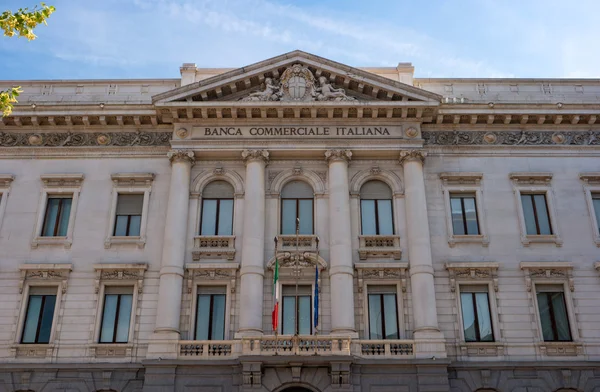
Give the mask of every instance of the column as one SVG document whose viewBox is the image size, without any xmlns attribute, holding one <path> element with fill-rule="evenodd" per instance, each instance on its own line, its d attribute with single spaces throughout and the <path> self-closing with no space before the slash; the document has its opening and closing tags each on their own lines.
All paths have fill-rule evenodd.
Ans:
<svg viewBox="0 0 600 392">
<path fill-rule="evenodd" d="M 414 323 L 414 337 L 416 345 L 416 356 L 422 358 L 445 357 L 445 348 L 442 334 L 438 326 L 435 294 L 434 277 L 427 209 L 423 165 L 427 153 L 420 150 L 401 151 L 399 162 L 404 168 L 406 225 L 408 240 L 408 253 L 412 294 L 412 300 Z"/>
<path fill-rule="evenodd" d="M 265 169 L 269 156 L 268 150 L 243 150 L 242 157 L 246 163 L 246 174 L 244 204 L 243 233 L 240 278 L 240 304 L 239 329 L 236 337 L 256 335 L 262 334 L 263 309 L 263 282 L 265 266 L 264 262 L 265 254 L 264 250 L 265 240 Z"/>
<path fill-rule="evenodd" d="M 329 188 L 329 218 L 330 236 L 329 240 L 330 254 L 330 266 L 329 270 L 331 291 L 331 316 L 332 334 L 356 335 L 354 320 L 353 266 L 351 224 L 348 173 L 348 165 L 353 153 L 349 150 L 326 150 L 325 156 L 329 166 L 328 180 Z"/>
<path fill-rule="evenodd" d="M 148 349 L 148 358 L 177 358 L 178 351 L 177 344 L 180 337 L 179 333 L 180 313 L 181 306 L 188 219 L 189 195 L 191 176 L 191 168 L 195 160 L 193 151 L 188 150 L 175 150 L 168 153 L 172 167 L 166 218 L 165 223 L 162 259 L 160 273 L 158 303 L 154 334 Z"/>
</svg>

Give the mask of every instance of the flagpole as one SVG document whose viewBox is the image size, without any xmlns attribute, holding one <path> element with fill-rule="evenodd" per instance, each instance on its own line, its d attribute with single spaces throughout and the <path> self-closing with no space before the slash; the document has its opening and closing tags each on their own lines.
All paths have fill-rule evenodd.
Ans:
<svg viewBox="0 0 600 392">
<path fill-rule="evenodd" d="M 274 284 L 279 282 L 275 282 L 275 275 L 279 272 L 277 271 L 278 267 L 277 253 L 278 247 L 278 239 L 275 235 L 274 240 L 275 245 L 274 248 L 275 268 L 273 273 L 274 275 Z M 272 327 L 275 337 L 275 355 L 279 354 L 278 353 L 278 330 L 277 326 L 272 323 Z M 275 310 L 275 305 L 277 300 L 276 296 L 276 292 L 277 288 L 275 287 L 274 286 L 273 293 L 273 307 Z"/>
<path fill-rule="evenodd" d="M 299 263 L 300 259 L 299 254 L 299 229 L 300 219 L 298 216 L 296 219 L 296 253 L 294 265 L 295 273 L 295 307 L 296 317 L 295 335 L 299 335 L 298 330 L 299 322 L 298 317 L 299 319 L 299 315 L 298 280 L 298 276 L 300 272 L 299 269 L 300 268 Z"/>
<path fill-rule="evenodd" d="M 321 314 L 320 310 L 319 279 L 319 238 L 317 235 L 316 239 L 316 247 L 315 270 L 315 284 L 316 282 L 315 289 L 316 305 L 316 309 L 317 313 L 315 329 L 315 335 L 318 335 L 318 327 L 320 327 L 320 318 Z"/>
</svg>

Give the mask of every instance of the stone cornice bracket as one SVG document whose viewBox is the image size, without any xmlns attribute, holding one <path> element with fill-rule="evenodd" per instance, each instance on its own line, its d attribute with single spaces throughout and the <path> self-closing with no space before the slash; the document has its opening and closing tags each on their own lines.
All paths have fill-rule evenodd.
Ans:
<svg viewBox="0 0 600 392">
<path fill-rule="evenodd" d="M 419 150 L 415 149 L 413 150 L 405 150 L 400 152 L 399 160 L 399 164 L 402 165 L 407 162 L 418 160 L 423 164 L 427 155 L 427 152 L 423 150 Z"/>
<path fill-rule="evenodd" d="M 263 150 L 254 149 L 250 150 L 243 150 L 241 156 L 242 154 L 242 158 L 246 163 L 246 164 L 252 161 L 258 160 L 262 160 L 266 163 L 270 162 L 269 161 L 269 154 L 268 150 Z"/>
<path fill-rule="evenodd" d="M 330 163 L 334 161 L 338 161 L 342 160 L 348 163 L 351 160 L 352 156 L 352 152 L 351 150 L 341 149 L 330 149 L 325 152 L 325 158 L 328 163 Z"/>
<path fill-rule="evenodd" d="M 167 153 L 167 156 L 172 164 L 178 161 L 188 161 L 193 165 L 195 162 L 195 156 L 193 151 L 189 150 L 172 150 Z"/>
<path fill-rule="evenodd" d="M 552 179 L 553 174 L 548 172 L 524 172 L 520 173 L 509 173 L 509 177 L 514 183 L 519 184 L 536 184 L 549 185 Z"/>
<path fill-rule="evenodd" d="M 8 188 L 11 184 L 13 181 L 15 177 L 13 175 L 9 174 L 0 174 L 0 187 L 4 188 Z"/>
<path fill-rule="evenodd" d="M 600 184 L 600 172 L 589 172 L 585 173 L 580 173 L 579 177 L 584 183 L 588 184 L 592 184 L 597 185 L 595 184 Z M 0 179 L 1 181 L 1 177 L 0 175 Z"/>
</svg>

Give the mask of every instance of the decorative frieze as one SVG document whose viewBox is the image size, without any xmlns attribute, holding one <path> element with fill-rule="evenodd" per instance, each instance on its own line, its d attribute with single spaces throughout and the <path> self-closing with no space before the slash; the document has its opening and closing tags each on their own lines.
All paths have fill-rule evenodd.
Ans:
<svg viewBox="0 0 600 392">
<path fill-rule="evenodd" d="M 522 185 L 526 185 L 530 184 L 532 185 L 536 184 L 549 185 L 552 179 L 553 174 L 548 172 L 525 172 L 521 173 L 510 173 L 509 176 L 510 179 L 517 184 Z"/>
<path fill-rule="evenodd" d="M 131 281 L 137 283 L 137 290 L 140 295 L 143 291 L 143 282 L 144 274 L 148 267 L 146 263 L 134 263 L 132 264 L 95 264 L 94 267 L 96 277 L 95 280 L 95 293 L 98 294 L 100 289 L 101 282 L 110 281 L 124 282 L 125 281 Z"/>
<path fill-rule="evenodd" d="M 560 283 L 567 282 L 570 291 L 574 291 L 574 280 L 572 274 L 573 264 L 569 262 L 520 262 L 520 268 L 524 271 L 527 291 L 532 291 L 532 282 L 544 284 L 545 283 Z"/>
<path fill-rule="evenodd" d="M 0 132 L 0 147 L 107 147 L 111 146 L 116 147 L 151 146 L 169 146 L 172 134 L 172 132 L 157 132 L 138 131 L 134 132 L 63 132 L 41 133 L 32 133 Z"/>
<path fill-rule="evenodd" d="M 51 283 L 52 282 L 56 282 L 60 283 L 60 287 L 63 294 L 66 293 L 68 280 L 70 272 L 73 268 L 73 264 L 24 264 L 19 267 L 21 275 L 19 286 L 19 292 L 22 293 L 26 281 L 45 282 Z"/>
<path fill-rule="evenodd" d="M 111 175 L 112 180 L 114 185 L 119 187 L 136 186 L 150 186 L 153 181 L 155 176 L 154 173 L 116 173 Z"/>
<path fill-rule="evenodd" d="M 457 263 L 447 263 L 445 266 L 449 273 L 450 285 L 450 291 L 455 292 L 457 288 L 457 282 L 466 283 L 475 283 L 481 281 L 491 281 L 494 291 L 498 292 L 498 272 L 499 264 L 496 262 L 461 262 Z"/>
<path fill-rule="evenodd" d="M 425 145 L 507 145 L 511 146 L 526 145 L 600 145 L 600 131 L 590 131 L 572 131 L 561 133 L 550 131 L 423 131 L 422 136 Z"/>
<path fill-rule="evenodd" d="M 187 284 L 187 293 L 192 294 L 194 283 L 200 281 L 212 280 L 213 281 L 222 281 L 229 284 L 231 293 L 235 293 L 236 287 L 236 278 L 239 267 L 239 263 L 222 262 L 218 263 L 189 263 L 185 265 Z"/>
<path fill-rule="evenodd" d="M 407 277 L 408 263 L 402 262 L 383 262 L 379 263 L 369 262 L 363 263 L 355 263 L 354 268 L 356 269 L 358 282 L 357 288 L 359 293 L 362 293 L 365 287 L 365 280 L 369 281 L 374 280 L 391 283 L 400 283 L 402 292 L 406 292 L 407 288 Z"/>
</svg>

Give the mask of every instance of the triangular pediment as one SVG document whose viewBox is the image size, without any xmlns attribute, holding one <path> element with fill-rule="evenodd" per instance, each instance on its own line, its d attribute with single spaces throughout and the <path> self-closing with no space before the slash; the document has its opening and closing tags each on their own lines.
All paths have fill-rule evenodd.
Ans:
<svg viewBox="0 0 600 392">
<path fill-rule="evenodd" d="M 434 93 L 402 83 L 301 51 L 294 51 L 279 56 L 237 69 L 157 95 L 153 97 L 153 103 L 218 102 L 295 102 L 320 101 L 357 103 L 366 101 L 385 102 L 418 102 L 438 104 L 442 97 Z"/>
</svg>

